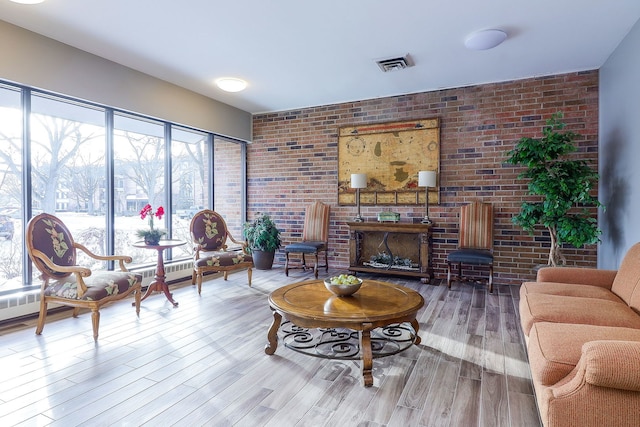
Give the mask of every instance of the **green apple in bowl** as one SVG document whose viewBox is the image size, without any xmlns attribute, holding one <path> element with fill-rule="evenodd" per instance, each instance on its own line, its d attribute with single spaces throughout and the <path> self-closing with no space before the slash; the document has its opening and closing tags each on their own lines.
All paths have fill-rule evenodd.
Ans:
<svg viewBox="0 0 640 427">
<path fill-rule="evenodd" d="M 348 296 L 353 294 L 359 290 L 363 282 L 362 280 L 352 275 L 342 274 L 324 280 L 325 287 L 331 292 L 338 296 Z"/>
</svg>

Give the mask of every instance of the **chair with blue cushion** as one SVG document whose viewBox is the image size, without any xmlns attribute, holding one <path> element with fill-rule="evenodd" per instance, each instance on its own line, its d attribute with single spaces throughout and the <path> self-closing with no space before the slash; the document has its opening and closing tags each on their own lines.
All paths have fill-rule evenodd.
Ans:
<svg viewBox="0 0 640 427">
<path fill-rule="evenodd" d="M 306 263 L 305 255 L 313 255 L 315 259 L 315 263 L 313 269 L 315 278 L 318 278 L 318 267 L 324 267 L 326 272 L 328 272 L 328 242 L 329 226 L 330 206 L 319 201 L 315 201 L 305 209 L 305 218 L 303 232 L 301 241 L 285 246 L 285 275 L 288 276 L 289 269 L 301 269 L 305 270 L 309 268 Z M 300 254 L 301 258 L 300 264 L 296 266 L 290 266 L 290 254 Z M 324 252 L 324 265 L 319 265 L 318 253 Z"/>
<path fill-rule="evenodd" d="M 26 236 L 26 243 L 29 256 L 35 266 L 41 273 L 42 283 L 40 297 L 40 311 L 35 334 L 41 334 L 47 315 L 47 305 L 51 303 L 73 307 L 73 317 L 77 317 L 80 308 L 91 309 L 94 341 L 97 341 L 101 307 L 108 303 L 123 299 L 134 292 L 135 298 L 134 306 L 138 316 L 140 311 L 142 274 L 128 272 L 124 264 L 132 262 L 131 256 L 102 256 L 92 253 L 88 248 L 74 241 L 69 231 L 62 221 L 53 215 L 42 213 L 32 218 L 27 225 Z M 94 270 L 76 265 L 77 254 L 75 250 L 80 250 L 93 259 L 100 261 L 118 261 L 120 271 Z"/>
<path fill-rule="evenodd" d="M 449 289 L 451 287 L 452 277 L 452 264 L 457 264 L 458 270 L 457 279 L 462 281 L 462 264 L 466 264 L 474 266 L 487 266 L 489 271 L 488 284 L 489 292 L 493 292 L 493 206 L 488 203 L 475 201 L 467 205 L 462 206 L 460 216 L 458 249 L 448 254 L 447 261 L 448 271 L 447 278 L 447 282 Z"/>
<path fill-rule="evenodd" d="M 224 280 L 227 280 L 229 271 L 247 269 L 249 287 L 251 287 L 253 259 L 248 250 L 246 242 L 234 239 L 221 215 L 213 210 L 206 209 L 198 212 L 192 218 L 190 225 L 190 233 L 194 246 L 192 284 L 197 284 L 198 293 L 201 294 L 203 274 L 213 272 L 222 272 Z M 233 243 L 232 247 L 227 243 Z"/>
</svg>

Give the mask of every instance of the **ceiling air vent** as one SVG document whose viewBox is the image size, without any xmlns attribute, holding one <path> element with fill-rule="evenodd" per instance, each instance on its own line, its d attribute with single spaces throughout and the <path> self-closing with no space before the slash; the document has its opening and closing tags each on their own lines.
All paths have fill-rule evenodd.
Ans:
<svg viewBox="0 0 640 427">
<path fill-rule="evenodd" d="M 387 59 L 380 60 L 376 61 L 378 65 L 383 72 L 395 71 L 403 69 L 410 67 L 414 65 L 410 58 L 408 54 L 403 57 L 399 57 Z"/>
</svg>

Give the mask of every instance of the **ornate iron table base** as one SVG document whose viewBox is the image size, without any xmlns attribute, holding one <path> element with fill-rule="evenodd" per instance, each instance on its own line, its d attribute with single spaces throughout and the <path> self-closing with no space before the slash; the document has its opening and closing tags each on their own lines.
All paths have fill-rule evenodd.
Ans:
<svg viewBox="0 0 640 427">
<path fill-rule="evenodd" d="M 285 346 L 295 351 L 317 357 L 335 359 L 359 360 L 361 358 L 359 332 L 345 328 L 325 328 L 311 329 L 299 327 L 289 321 L 284 321 L 280 327 L 279 334 Z M 394 324 L 371 330 L 371 343 L 372 357 L 377 358 L 389 356 L 404 351 L 416 342 L 416 333 L 410 323 Z"/>
<path fill-rule="evenodd" d="M 419 332 L 419 323 L 416 318 L 417 311 L 424 305 L 424 298 L 415 291 L 398 285 L 374 280 L 366 280 L 356 294 L 346 297 L 335 296 L 326 289 L 322 280 L 313 280 L 291 284 L 277 289 L 269 295 L 269 304 L 273 312 L 273 320 L 267 335 L 266 355 L 274 355 L 280 337 L 287 347 L 313 356 L 329 358 L 352 359 L 361 358 L 363 382 L 367 388 L 373 385 L 373 358 L 394 354 L 420 342 Z M 283 318 L 288 322 L 281 328 Z"/>
</svg>

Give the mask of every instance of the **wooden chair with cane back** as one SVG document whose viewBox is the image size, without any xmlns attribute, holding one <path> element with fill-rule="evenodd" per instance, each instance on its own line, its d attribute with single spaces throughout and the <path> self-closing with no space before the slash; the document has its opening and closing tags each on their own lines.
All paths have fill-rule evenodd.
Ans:
<svg viewBox="0 0 640 427">
<path fill-rule="evenodd" d="M 447 282 L 449 289 L 451 287 L 452 277 L 452 264 L 457 264 L 458 270 L 457 279 L 462 281 L 462 264 L 467 264 L 477 266 L 487 266 L 489 270 L 488 281 L 489 292 L 493 292 L 493 206 L 489 203 L 475 201 L 461 207 L 460 216 L 458 249 L 448 254 L 447 261 L 448 271 L 447 278 Z"/>
<path fill-rule="evenodd" d="M 324 267 L 328 273 L 328 240 L 329 226 L 330 206 L 319 201 L 316 201 L 305 208 L 305 217 L 302 236 L 302 241 L 285 246 L 285 275 L 288 275 L 289 270 L 297 268 L 304 270 L 308 268 L 306 264 L 305 255 L 312 254 L 316 260 L 313 269 L 315 278 L 318 278 L 318 267 Z M 298 253 L 301 257 L 301 262 L 296 266 L 290 266 L 290 255 Z M 319 265 L 318 253 L 324 252 L 324 265 Z"/>
</svg>

